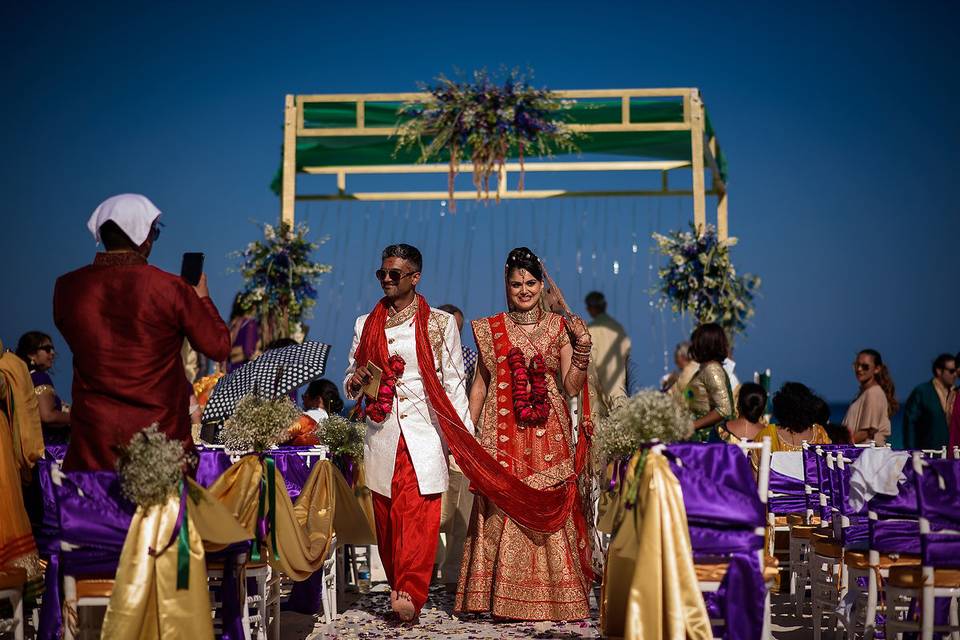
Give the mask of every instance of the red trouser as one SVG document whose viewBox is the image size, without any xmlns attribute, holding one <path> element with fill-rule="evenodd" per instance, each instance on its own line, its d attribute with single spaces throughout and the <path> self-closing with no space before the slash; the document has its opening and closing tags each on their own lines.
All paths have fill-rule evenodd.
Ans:
<svg viewBox="0 0 960 640">
<path fill-rule="evenodd" d="M 426 601 L 433 570 L 434 560 L 439 534 L 442 494 L 422 495 L 419 490 L 418 480 L 402 433 L 398 443 L 395 466 L 391 487 L 391 498 L 372 491 L 378 548 L 388 581 L 392 589 L 408 593 L 417 611 L 421 610 Z"/>
</svg>

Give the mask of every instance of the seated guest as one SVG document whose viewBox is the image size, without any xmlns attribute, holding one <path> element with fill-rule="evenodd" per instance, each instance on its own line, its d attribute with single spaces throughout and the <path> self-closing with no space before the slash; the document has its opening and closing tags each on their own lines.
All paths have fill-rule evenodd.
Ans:
<svg viewBox="0 0 960 640">
<path fill-rule="evenodd" d="M 753 441 L 765 426 L 762 421 L 767 401 L 767 393 L 761 385 L 752 382 L 741 385 L 737 403 L 737 412 L 739 417 L 717 426 L 717 434 L 720 440 L 733 444 L 742 441 Z"/>
<path fill-rule="evenodd" d="M 52 367 L 57 354 L 49 335 L 38 331 L 30 331 L 21 336 L 17 345 L 16 354 L 27 364 L 38 402 L 44 440 L 48 444 L 65 444 L 69 435 L 70 416 L 69 407 L 63 404 L 54 387 L 52 379 L 48 372 Z"/>
<path fill-rule="evenodd" d="M 303 396 L 303 403 L 304 413 L 289 432 L 290 437 L 289 444 L 298 445 L 317 445 L 316 426 L 330 415 L 339 415 L 344 405 L 336 385 L 328 380 L 321 379 L 311 382 Z"/>
<path fill-rule="evenodd" d="M 772 452 L 783 451 L 798 451 L 802 449 L 802 443 L 817 444 L 830 444 L 830 440 L 824 428 L 816 423 L 818 416 L 818 398 L 807 386 L 796 382 L 786 382 L 773 397 L 772 403 L 776 424 L 769 425 L 755 436 L 758 441 L 765 436 L 771 437 L 771 448 Z"/>
<path fill-rule="evenodd" d="M 832 444 L 852 444 L 852 442 L 849 431 L 845 426 L 832 422 L 829 404 L 822 398 L 815 395 L 815 405 L 816 424 L 823 427 Z"/>
<path fill-rule="evenodd" d="M 344 403 L 340 396 L 338 388 L 336 384 L 326 379 L 319 379 L 311 382 L 303 396 L 303 406 L 305 413 L 318 422 L 326 418 L 330 415 L 339 415 L 343 409 Z"/>
<path fill-rule="evenodd" d="M 125 445 L 137 433 L 155 422 L 167 437 L 192 445 L 189 409 L 191 386 L 184 375 L 181 348 L 185 337 L 196 350 L 216 361 L 226 360 L 230 348 L 229 331 L 210 298 L 205 274 L 194 288 L 179 277 L 148 265 L 147 259 L 159 234 L 159 210 L 143 195 L 125 194 L 106 199 L 89 218 L 88 229 L 106 250 L 96 255 L 93 263 L 58 278 L 54 293 L 54 321 L 73 353 L 73 378 L 72 437 L 64 462 L 64 470 L 114 470 L 117 447 Z"/>
<path fill-rule="evenodd" d="M 706 323 L 697 327 L 691 338 L 691 357 L 700 365 L 683 392 L 688 407 L 694 415 L 694 440 L 705 441 L 713 437 L 714 427 L 721 422 L 734 418 L 733 394 L 728 376 L 721 363 L 726 358 L 729 351 L 727 338 L 723 329 L 717 323 Z"/>
</svg>

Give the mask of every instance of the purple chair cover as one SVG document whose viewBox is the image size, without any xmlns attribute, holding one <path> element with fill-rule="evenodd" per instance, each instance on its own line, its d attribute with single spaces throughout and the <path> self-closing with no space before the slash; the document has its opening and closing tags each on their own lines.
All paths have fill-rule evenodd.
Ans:
<svg viewBox="0 0 960 640">
<path fill-rule="evenodd" d="M 296 500 L 309 476 L 310 471 L 303 456 L 299 452 L 309 450 L 311 447 L 282 447 L 271 451 L 267 454 L 275 460 L 277 469 L 284 479 L 289 494 L 292 501 Z M 196 476 L 196 480 L 201 486 L 208 487 L 214 483 L 232 464 L 230 456 L 221 449 L 198 448 L 199 458 Z"/>
<path fill-rule="evenodd" d="M 946 531 L 960 531 L 960 460 L 925 460 L 926 467 L 920 476 L 914 475 L 920 515 L 929 521 L 931 533 L 921 536 L 921 558 L 925 566 L 954 569 L 960 568 L 960 534 Z"/>
<path fill-rule="evenodd" d="M 769 489 L 774 495 L 769 498 L 768 507 L 770 512 L 779 515 L 802 513 L 806 507 L 806 499 L 803 480 L 791 477 L 771 469 Z"/>
<path fill-rule="evenodd" d="M 868 503 L 868 509 L 877 515 L 876 520 L 869 520 L 868 535 L 870 548 L 882 554 L 894 553 L 920 555 L 919 525 L 918 521 L 919 513 L 916 494 L 914 474 L 912 467 L 909 463 L 904 466 L 903 471 L 906 480 L 898 485 L 899 491 L 896 496 L 877 494 Z"/>
<path fill-rule="evenodd" d="M 725 619 L 724 637 L 734 640 L 756 640 L 762 635 L 764 603 L 766 591 L 758 553 L 763 547 L 763 535 L 757 535 L 756 530 L 765 526 L 765 509 L 758 496 L 752 464 L 736 445 L 686 443 L 667 446 L 668 456 L 672 457 L 671 467 L 681 486 L 695 560 L 700 561 L 722 560 L 730 565 L 717 592 L 704 594 L 708 612 L 712 617 Z"/>
</svg>

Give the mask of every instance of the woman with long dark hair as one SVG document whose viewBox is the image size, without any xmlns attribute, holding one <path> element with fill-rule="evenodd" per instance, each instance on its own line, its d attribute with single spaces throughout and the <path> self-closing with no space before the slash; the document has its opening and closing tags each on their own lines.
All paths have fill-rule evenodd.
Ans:
<svg viewBox="0 0 960 640">
<path fill-rule="evenodd" d="M 847 427 L 855 444 L 873 440 L 879 447 L 885 443 L 891 432 L 890 418 L 897 412 L 899 405 L 896 399 L 894 383 L 880 353 L 873 349 L 864 349 L 859 352 L 853 364 L 855 376 L 859 385 L 859 393 L 848 409 L 842 424 Z"/>
<path fill-rule="evenodd" d="M 503 473 L 512 474 L 529 486 L 542 489 L 564 482 L 574 469 L 575 447 L 567 399 L 581 391 L 587 378 L 592 342 L 584 322 L 575 316 L 568 319 L 549 311 L 545 299 L 545 274 L 541 261 L 526 247 L 511 250 L 504 271 L 508 311 L 472 322 L 480 357 L 470 392 L 469 408 L 482 446 L 501 464 Z M 589 618 L 589 594 L 591 583 L 591 563 L 586 521 L 577 501 L 563 526 L 553 533 L 543 534 L 521 527 L 486 497 L 478 493 L 474 505 L 459 577 L 455 608 L 457 612 L 491 612 L 494 617 L 527 620 L 567 620 Z"/>
</svg>

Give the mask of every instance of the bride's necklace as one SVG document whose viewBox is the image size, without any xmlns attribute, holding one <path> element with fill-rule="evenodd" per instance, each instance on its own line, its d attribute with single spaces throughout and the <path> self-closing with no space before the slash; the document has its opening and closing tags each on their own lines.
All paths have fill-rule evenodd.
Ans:
<svg viewBox="0 0 960 640">
<path fill-rule="evenodd" d="M 537 306 L 527 311 L 509 311 L 508 314 L 515 324 L 520 325 L 535 325 L 540 322 L 542 316 L 542 312 Z"/>
</svg>

